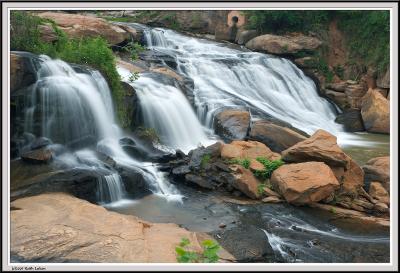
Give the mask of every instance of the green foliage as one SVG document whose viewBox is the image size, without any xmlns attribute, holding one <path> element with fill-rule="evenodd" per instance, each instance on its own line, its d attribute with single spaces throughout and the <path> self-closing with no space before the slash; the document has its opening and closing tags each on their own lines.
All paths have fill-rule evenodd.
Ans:
<svg viewBox="0 0 400 273">
<path fill-rule="evenodd" d="M 163 14 L 162 20 L 172 29 L 176 30 L 180 29 L 180 25 L 178 21 L 177 22 L 177 17 L 175 12 L 171 12 L 164 15 Z"/>
<path fill-rule="evenodd" d="M 232 159 L 228 162 L 231 164 L 238 164 L 242 166 L 247 169 L 249 169 L 250 165 L 250 159 L 246 158 L 243 159 L 237 158 L 233 159 Z"/>
<path fill-rule="evenodd" d="M 137 80 L 140 76 L 140 73 L 138 72 L 131 72 L 130 77 L 129 75 L 128 81 L 132 83 L 133 82 Z"/>
<path fill-rule="evenodd" d="M 218 262 L 219 258 L 218 254 L 217 254 L 220 249 L 220 247 L 218 243 L 212 240 L 204 240 L 201 244 L 203 249 L 203 253 L 198 253 L 193 251 L 187 250 L 190 245 L 190 241 L 186 238 L 182 238 L 180 244 L 175 249 L 177 256 L 177 261 L 180 263 L 214 263 Z"/>
<path fill-rule="evenodd" d="M 382 71 L 386 68 L 390 61 L 390 13 L 386 10 L 370 10 L 368 11 L 338 11 L 338 27 L 349 37 L 347 40 L 352 58 L 364 61 L 368 65 L 375 65 L 378 71 Z"/>
<path fill-rule="evenodd" d="M 54 58 L 58 58 L 67 62 L 86 65 L 90 66 L 100 71 L 106 78 L 112 92 L 113 98 L 116 105 L 117 115 L 122 126 L 125 127 L 130 123 L 126 112 L 123 106 L 123 99 L 124 93 L 120 77 L 115 66 L 115 58 L 112 51 L 105 40 L 101 37 L 93 38 L 69 39 L 64 32 L 57 27 L 54 23 L 48 20 L 44 20 L 27 12 L 21 11 L 12 11 L 10 21 L 12 30 L 10 40 L 11 50 L 28 51 L 37 54 L 44 54 Z M 40 40 L 39 25 L 43 23 L 50 23 L 58 36 L 58 40 L 52 43 L 47 43 Z"/>
<path fill-rule="evenodd" d="M 336 214 L 337 212 L 335 208 L 331 207 L 330 210 L 331 213 Z"/>
<path fill-rule="evenodd" d="M 131 60 L 133 60 L 133 61 L 138 59 L 138 54 L 146 49 L 145 48 L 145 47 L 136 42 L 131 42 L 124 46 L 123 49 L 131 54 Z"/>
<path fill-rule="evenodd" d="M 136 132 L 139 137 L 142 138 L 148 139 L 154 143 L 155 142 L 160 142 L 159 136 L 158 135 L 155 129 L 153 128 L 138 127 Z"/>
<path fill-rule="evenodd" d="M 261 33 L 265 33 L 269 32 L 276 33 L 282 33 L 290 31 L 303 31 L 316 29 L 326 25 L 329 18 L 329 11 L 315 10 L 251 10 L 242 12 L 247 16 L 249 24 L 248 28 L 257 30 Z"/>
<path fill-rule="evenodd" d="M 284 163 L 281 159 L 277 160 L 269 160 L 263 157 L 257 157 L 259 158 L 255 159 L 264 165 L 264 170 L 261 171 L 257 170 L 256 170 L 253 172 L 256 177 L 263 180 L 267 179 L 271 177 L 272 172 L 284 164 Z"/>
<path fill-rule="evenodd" d="M 336 75 L 341 79 L 343 80 L 344 78 L 344 68 L 340 65 L 336 65 L 338 66 L 333 67 L 333 70 Z"/>
<path fill-rule="evenodd" d="M 266 184 L 264 183 L 260 183 L 257 187 L 257 191 L 259 195 L 263 195 L 265 191 L 264 189 L 266 186 Z"/>
<path fill-rule="evenodd" d="M 208 154 L 206 154 L 202 156 L 201 163 L 201 167 L 204 168 L 209 162 L 211 160 L 211 156 Z"/>
</svg>

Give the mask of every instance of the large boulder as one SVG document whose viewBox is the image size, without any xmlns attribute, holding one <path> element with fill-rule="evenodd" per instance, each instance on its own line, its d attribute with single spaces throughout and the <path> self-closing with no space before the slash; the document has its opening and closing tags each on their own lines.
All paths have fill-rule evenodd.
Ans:
<svg viewBox="0 0 400 273">
<path fill-rule="evenodd" d="M 372 181 L 380 182 L 387 191 L 390 192 L 390 159 L 389 155 L 384 157 L 377 157 L 369 160 L 363 167 L 363 169 L 365 173 L 365 182 L 367 187 Z"/>
<path fill-rule="evenodd" d="M 343 124 L 345 130 L 349 132 L 356 132 L 365 131 L 365 130 L 362 118 L 361 113 L 358 109 L 352 109 L 350 110 L 340 114 L 336 117 L 335 121 L 340 124 Z"/>
<path fill-rule="evenodd" d="M 53 20 L 61 30 L 62 30 L 71 38 L 76 38 L 99 37 L 103 37 L 110 45 L 114 45 L 119 44 L 130 38 L 130 34 L 126 31 L 120 27 L 109 23 L 103 19 L 91 16 L 87 16 L 78 14 L 63 13 L 59 12 L 44 12 L 36 14 L 40 17 Z"/>
<path fill-rule="evenodd" d="M 312 51 L 317 49 L 322 43 L 318 38 L 302 35 L 281 36 L 269 34 L 265 34 L 252 39 L 246 43 L 246 47 L 250 49 L 269 53 L 286 55 L 287 54 L 293 54 L 297 53 L 301 51 Z"/>
<path fill-rule="evenodd" d="M 340 189 L 340 193 L 347 194 L 356 195 L 359 190 L 364 184 L 364 172 L 360 166 L 354 161 L 350 159 L 348 167 L 346 170 L 344 167 L 332 167 L 332 171 L 333 171 L 341 187 Z"/>
<path fill-rule="evenodd" d="M 242 31 L 238 31 L 237 36 L 236 34 L 235 42 L 239 44 L 239 45 L 243 45 L 247 43 L 250 40 L 258 36 L 258 31 L 254 30 L 244 30 Z"/>
<path fill-rule="evenodd" d="M 257 157 L 264 157 L 271 160 L 279 159 L 280 158 L 279 154 L 273 152 L 264 144 L 260 142 L 254 141 L 232 141 L 232 143 L 223 145 L 221 151 L 221 157 L 224 159 L 246 158 L 251 159 L 257 159 Z"/>
<path fill-rule="evenodd" d="M 337 144 L 337 141 L 335 136 L 323 130 L 317 130 L 311 137 L 303 141 L 302 141 L 282 152 L 282 159 L 287 162 L 292 162 L 296 163 L 300 162 L 313 161 L 325 162 L 327 165 L 335 167 L 343 167 L 347 170 L 350 159 L 341 149 Z"/>
<path fill-rule="evenodd" d="M 173 263 L 177 261 L 175 249 L 183 238 L 189 239 L 192 251 L 202 252 L 201 243 L 203 239 L 211 239 L 206 234 L 191 232 L 174 224 L 155 224 L 144 221 L 134 216 L 121 214 L 109 211 L 104 208 L 62 193 L 51 193 L 15 200 L 11 205 L 10 219 L 11 223 L 11 256 L 23 262 L 45 261 L 62 262 L 139 263 Z M 232 256 L 222 249 L 218 253 L 221 259 L 233 260 Z"/>
<path fill-rule="evenodd" d="M 258 188 L 260 184 L 260 182 L 256 179 L 251 170 L 247 169 L 242 166 L 234 164 L 229 166 L 231 167 L 230 168 L 234 177 L 232 186 L 237 189 L 244 193 L 247 196 L 253 199 L 256 199 L 260 197 L 260 194 Z"/>
<path fill-rule="evenodd" d="M 390 203 L 390 198 L 389 194 L 386 190 L 382 185 L 381 183 L 377 182 L 371 182 L 370 184 L 369 191 L 369 195 L 373 198 L 387 205 L 391 204 Z"/>
<path fill-rule="evenodd" d="M 382 94 L 377 91 L 373 89 L 369 89 L 368 91 L 362 99 L 361 109 L 361 113 L 364 123 L 366 130 L 370 132 L 379 133 L 383 133 L 390 134 L 390 106 L 389 102 Z"/>
<path fill-rule="evenodd" d="M 10 55 L 10 92 L 12 93 L 17 90 L 24 87 L 28 86 L 36 81 L 36 72 L 33 68 L 29 56 L 15 52 L 11 52 Z"/>
<path fill-rule="evenodd" d="M 249 139 L 261 142 L 265 144 L 273 151 L 278 153 L 296 144 L 297 143 L 306 139 L 306 137 L 295 131 L 291 129 L 286 127 L 280 126 L 269 121 L 262 120 L 254 122 L 250 130 Z"/>
<path fill-rule="evenodd" d="M 367 91 L 367 87 L 363 84 L 357 83 L 358 82 L 346 81 L 347 85 L 345 89 L 345 93 L 347 101 L 349 108 L 357 109 L 361 109 L 362 99 L 364 95 L 365 95 Z"/>
<path fill-rule="evenodd" d="M 271 179 L 272 184 L 283 196 L 287 202 L 297 205 L 301 205 L 308 204 L 320 201 L 328 197 L 333 194 L 335 190 L 339 188 L 339 183 L 331 169 L 324 163 L 319 162 L 308 162 L 304 163 L 292 164 L 283 165 L 273 172 Z"/>
<path fill-rule="evenodd" d="M 250 122 L 250 114 L 248 111 L 234 110 L 226 110 L 219 113 L 215 116 L 214 123 L 214 128 L 216 133 L 220 136 L 226 141 L 233 140 L 241 140 L 245 138 L 247 134 L 249 128 Z"/>
</svg>

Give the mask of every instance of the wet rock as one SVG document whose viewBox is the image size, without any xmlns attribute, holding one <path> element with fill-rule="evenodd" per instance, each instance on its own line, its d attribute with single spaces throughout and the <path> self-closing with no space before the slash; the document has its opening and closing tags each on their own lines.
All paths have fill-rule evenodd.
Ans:
<svg viewBox="0 0 400 273">
<path fill-rule="evenodd" d="M 350 108 L 350 106 L 348 102 L 346 94 L 341 92 L 338 92 L 330 90 L 326 90 L 325 92 L 325 96 L 331 99 L 335 104 L 339 106 L 339 108 L 343 110 L 346 109 Z"/>
<path fill-rule="evenodd" d="M 343 124 L 346 131 L 351 132 L 356 132 L 365 131 L 365 130 L 362 118 L 361 113 L 359 110 L 353 109 L 340 114 L 336 117 L 335 122 L 340 123 L 338 124 Z"/>
<path fill-rule="evenodd" d="M 361 109 L 361 113 L 364 123 L 365 128 L 369 132 L 390 134 L 390 105 L 388 100 L 375 90 L 369 89 L 368 91 L 362 99 Z"/>
<path fill-rule="evenodd" d="M 303 35 L 279 36 L 277 35 L 265 34 L 252 39 L 246 43 L 246 47 L 250 49 L 269 53 L 276 54 L 293 54 L 297 53 L 301 51 L 312 51 L 317 49 L 322 43 L 321 41 L 314 37 L 307 36 Z"/>
<path fill-rule="evenodd" d="M 264 144 L 260 142 L 256 141 L 232 141 L 232 143 L 223 145 L 221 152 L 221 157 L 224 159 L 245 158 L 252 159 L 257 159 L 257 157 L 264 157 L 272 160 L 280 158 L 279 154 L 274 153 Z"/>
<path fill-rule="evenodd" d="M 51 150 L 46 148 L 41 148 L 39 149 L 33 150 L 22 154 L 21 157 L 24 161 L 32 163 L 47 163 L 51 161 L 53 157 Z"/>
<path fill-rule="evenodd" d="M 36 72 L 30 60 L 31 56 L 30 54 L 17 52 L 10 52 L 10 91 L 11 95 L 14 91 L 24 88 L 32 84 L 36 81 Z"/>
<path fill-rule="evenodd" d="M 211 182 L 204 178 L 200 176 L 192 174 L 186 174 L 185 177 L 185 179 L 187 182 L 195 184 L 203 188 L 210 189 L 212 190 L 215 189 L 215 185 L 211 183 Z"/>
<path fill-rule="evenodd" d="M 202 161 L 204 164 L 204 159 L 209 157 L 210 161 L 212 159 L 218 158 L 221 152 L 222 147 L 222 143 L 218 142 L 216 142 L 216 143 L 207 147 L 200 147 L 194 150 L 190 151 L 188 155 L 190 158 L 189 164 L 190 168 L 196 169 L 200 169 L 202 166 Z"/>
<path fill-rule="evenodd" d="M 250 121 L 250 114 L 248 111 L 234 110 L 224 110 L 216 115 L 214 121 L 214 128 L 216 133 L 220 136 L 226 141 L 235 140 L 241 140 L 245 138 L 249 129 Z"/>
<path fill-rule="evenodd" d="M 220 225 L 219 223 L 219 228 L 226 228 L 226 224 L 222 223 Z"/>
<path fill-rule="evenodd" d="M 258 189 L 260 182 L 256 179 L 251 171 L 239 165 L 234 164 L 230 166 L 230 168 L 232 172 L 233 177 L 235 178 L 232 182 L 233 187 L 239 190 L 243 193 L 249 197 L 253 199 L 258 199 L 260 196 Z"/>
<path fill-rule="evenodd" d="M 384 157 L 377 157 L 369 160 L 363 167 L 363 169 L 365 173 L 365 183 L 366 189 L 368 189 L 371 182 L 375 181 L 376 182 L 380 182 L 385 189 L 390 193 L 390 159 L 389 155 Z"/>
<path fill-rule="evenodd" d="M 299 163 L 297 162 L 316 161 L 323 162 L 330 166 L 343 167 L 347 168 L 349 163 L 350 159 L 340 148 L 337 144 L 337 141 L 335 136 L 323 130 L 318 130 L 309 138 L 305 140 L 300 142 L 286 150 L 282 151 L 282 159 L 287 162 L 292 162 Z"/>
<path fill-rule="evenodd" d="M 150 193 L 151 181 L 148 181 L 148 178 L 146 178 L 146 175 L 143 170 L 140 169 L 135 167 L 131 167 L 119 165 L 117 165 L 116 168 L 117 169 L 122 181 L 124 184 L 126 192 L 127 192 L 132 196 L 140 196 L 147 193 Z"/>
<path fill-rule="evenodd" d="M 105 20 L 100 18 L 95 17 L 76 14 L 70 14 L 58 12 L 45 12 L 41 13 L 37 13 L 39 17 L 53 20 L 70 38 L 77 38 L 96 37 L 100 36 L 104 38 L 110 45 L 115 45 L 121 43 L 130 38 L 130 34 L 118 26 L 109 23 Z"/>
<path fill-rule="evenodd" d="M 308 163 L 291 164 L 283 165 L 273 172 L 271 179 L 272 184 L 283 196 L 287 202 L 298 205 L 302 205 L 320 201 L 328 197 L 339 187 L 339 183 L 330 168 L 325 164 L 321 162 L 306 162 Z"/>
<path fill-rule="evenodd" d="M 389 194 L 386 190 L 382 185 L 381 183 L 377 182 L 371 182 L 370 184 L 369 191 L 369 195 L 382 203 L 389 205 L 390 203 L 390 198 Z"/>
<path fill-rule="evenodd" d="M 48 146 L 48 145 L 52 144 L 52 141 L 49 139 L 45 137 L 40 137 L 38 138 L 37 138 L 31 143 L 30 148 L 33 150 Z"/>
<path fill-rule="evenodd" d="M 258 141 L 263 143 L 273 151 L 279 153 L 301 141 L 305 140 L 306 137 L 295 131 L 289 128 L 278 125 L 271 122 L 262 120 L 254 122 L 251 128 L 248 139 Z"/>
<path fill-rule="evenodd" d="M 270 196 L 265 198 L 264 199 L 263 197 L 262 202 L 267 203 L 280 203 L 284 201 L 278 197 L 274 196 Z"/>
<path fill-rule="evenodd" d="M 179 227 L 175 224 L 155 224 L 144 221 L 134 216 L 121 214 L 109 211 L 102 207 L 91 204 L 87 202 L 62 193 L 51 193 L 17 200 L 12 202 L 12 206 L 19 209 L 12 211 L 10 216 L 11 226 L 11 255 L 18 257 L 23 262 L 45 261 L 62 262 L 106 262 L 110 263 L 165 262 L 176 263 L 176 256 L 175 247 L 179 245 L 182 238 L 188 238 L 194 251 L 198 252 L 202 251 L 201 242 L 205 239 L 211 239 L 208 235 L 201 233 L 195 233 Z M 223 259 L 235 259 L 223 248 L 218 254 Z"/>
<path fill-rule="evenodd" d="M 172 174 L 175 176 L 183 176 L 191 172 L 190 167 L 186 165 L 182 166 L 180 166 L 173 169 L 172 170 Z"/>
<path fill-rule="evenodd" d="M 266 234 L 259 228 L 255 226 L 251 225 L 241 225 L 230 229 L 226 229 L 222 231 L 214 232 L 214 236 L 218 238 L 217 241 L 229 252 L 236 258 L 238 262 L 253 262 L 260 261 L 271 260 L 275 259 L 275 255 L 273 250 L 268 241 Z"/>
</svg>

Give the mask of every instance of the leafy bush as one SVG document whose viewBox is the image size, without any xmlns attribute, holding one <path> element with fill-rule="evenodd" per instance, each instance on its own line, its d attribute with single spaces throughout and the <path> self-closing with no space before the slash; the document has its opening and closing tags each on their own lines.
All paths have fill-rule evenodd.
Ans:
<svg viewBox="0 0 400 273">
<path fill-rule="evenodd" d="M 255 159 L 264 165 L 264 170 L 261 171 L 257 170 L 254 171 L 254 175 L 258 178 L 263 180 L 267 179 L 271 177 L 272 172 L 284 164 L 284 163 L 281 159 L 277 160 L 269 160 L 263 157 L 257 157 L 259 158 Z"/>
<path fill-rule="evenodd" d="M 316 29 L 326 24 L 329 18 L 329 11 L 315 10 L 316 11 L 306 10 L 250 10 L 244 12 L 248 19 L 248 28 L 257 30 L 261 33 L 265 33 L 269 32 L 276 33 L 282 33 L 290 31 L 303 31 Z"/>
<path fill-rule="evenodd" d="M 390 12 L 386 10 L 371 10 L 369 11 L 338 11 L 338 27 L 349 37 L 347 40 L 352 58 L 355 58 L 364 61 L 368 65 L 376 65 L 377 70 L 380 71 L 384 70 L 388 65 L 390 61 Z"/>
<path fill-rule="evenodd" d="M 204 240 L 201 244 L 203 249 L 203 253 L 199 253 L 191 251 L 186 248 L 189 247 L 190 243 L 189 239 L 185 238 L 182 238 L 180 244 L 175 249 L 177 256 L 177 261 L 180 263 L 214 263 L 218 262 L 219 258 L 217 252 L 219 251 L 220 247 L 218 243 L 212 240 Z"/>
<path fill-rule="evenodd" d="M 242 166 L 247 169 L 249 169 L 250 165 L 250 159 L 246 158 L 243 159 L 237 158 L 233 159 L 232 159 L 228 162 L 231 164 L 238 164 Z"/>
<path fill-rule="evenodd" d="M 136 42 L 131 42 L 129 43 L 123 47 L 123 49 L 131 54 L 131 59 L 133 60 L 137 60 L 138 58 L 138 54 L 146 49 L 145 48 L 145 47 Z"/>
</svg>

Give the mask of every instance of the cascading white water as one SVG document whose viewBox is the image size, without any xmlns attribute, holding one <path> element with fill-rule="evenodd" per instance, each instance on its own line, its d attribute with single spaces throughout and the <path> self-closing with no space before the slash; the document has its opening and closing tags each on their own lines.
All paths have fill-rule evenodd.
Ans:
<svg viewBox="0 0 400 273">
<path fill-rule="evenodd" d="M 334 134 L 342 130 L 342 126 L 334 123 L 335 115 L 334 108 L 329 102 L 318 95 L 315 84 L 304 73 L 288 60 L 254 52 L 244 52 L 236 49 L 232 49 L 217 43 L 181 35 L 169 29 L 145 29 L 144 36 L 148 47 L 176 58 L 178 72 L 194 80 L 194 89 L 195 101 L 198 115 L 207 126 L 212 127 L 213 118 L 217 112 L 226 107 L 249 107 L 255 115 L 269 115 L 287 122 L 296 127 L 309 133 L 322 128 Z"/>
<path fill-rule="evenodd" d="M 118 173 L 113 173 L 109 175 L 105 175 L 105 176 L 101 178 L 104 180 L 104 183 L 100 183 L 100 200 L 102 200 L 106 202 L 106 203 L 111 202 L 116 202 L 124 198 L 124 194 L 125 190 L 122 183 L 121 182 L 121 178 Z"/>
<path fill-rule="evenodd" d="M 175 87 L 170 85 L 166 85 L 155 80 L 142 73 L 139 79 L 130 84 L 135 88 L 140 102 L 140 106 L 144 121 L 146 127 L 155 129 L 163 144 L 175 149 L 179 149 L 186 153 L 200 145 L 210 145 L 213 141 L 209 140 L 204 131 L 203 128 L 191 106 L 181 91 Z M 122 67 L 117 68 L 123 80 L 129 83 L 129 71 Z"/>
<path fill-rule="evenodd" d="M 119 140 L 122 136 L 120 128 L 114 123 L 114 114 L 111 93 L 105 80 L 98 71 L 86 71 L 86 73 L 78 73 L 68 64 L 60 60 L 53 60 L 46 56 L 40 56 L 41 64 L 38 74 L 38 79 L 31 100 L 31 105 L 27 106 L 28 111 L 26 121 L 25 128 L 31 128 L 31 132 L 51 139 L 56 142 L 67 144 L 81 141 L 84 137 L 89 137 L 93 140 L 89 145 L 97 144 L 97 150 L 113 158 L 119 165 L 134 169 L 142 174 L 149 183 L 155 188 L 157 193 L 171 199 L 180 199 L 179 192 L 160 175 L 156 167 L 151 164 L 145 164 L 132 158 L 125 153 L 119 144 Z M 104 169 L 103 164 L 92 151 L 86 149 L 75 152 L 75 156 L 68 156 L 62 155 L 59 159 L 66 159 L 66 163 L 74 167 L 97 168 Z M 100 179 L 104 187 L 99 188 L 108 190 L 109 200 L 115 201 L 123 197 L 124 190 L 120 176 L 116 172 L 104 176 Z M 34 131 L 33 118 L 36 114 L 40 116 L 40 126 L 39 130 Z"/>
</svg>

